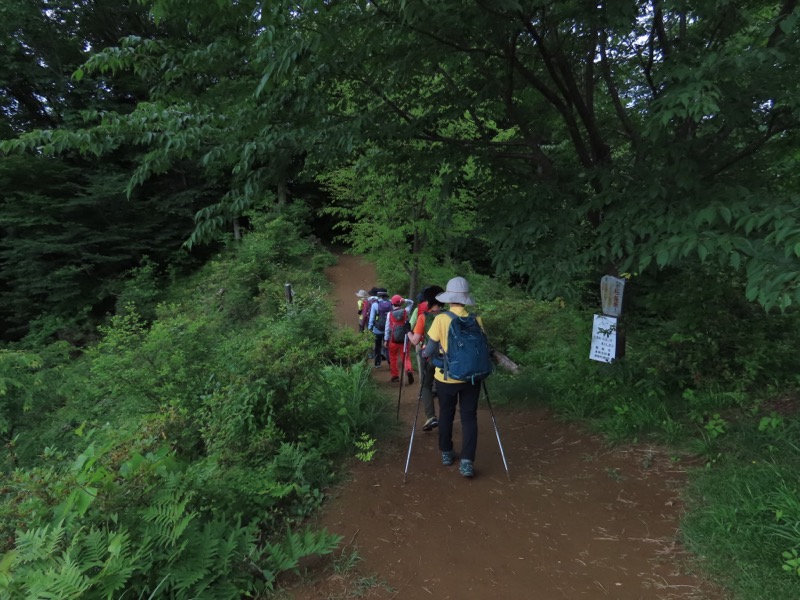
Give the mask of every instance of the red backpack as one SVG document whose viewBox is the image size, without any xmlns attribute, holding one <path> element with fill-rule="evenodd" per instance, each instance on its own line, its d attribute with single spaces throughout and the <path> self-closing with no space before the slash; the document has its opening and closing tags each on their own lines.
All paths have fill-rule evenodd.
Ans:
<svg viewBox="0 0 800 600">
<path fill-rule="evenodd" d="M 410 326 L 407 320 L 407 314 L 405 308 L 396 309 L 389 313 L 390 340 L 396 343 L 403 343 L 406 335 L 410 330 Z M 394 316 L 400 312 L 400 319 Z"/>
</svg>

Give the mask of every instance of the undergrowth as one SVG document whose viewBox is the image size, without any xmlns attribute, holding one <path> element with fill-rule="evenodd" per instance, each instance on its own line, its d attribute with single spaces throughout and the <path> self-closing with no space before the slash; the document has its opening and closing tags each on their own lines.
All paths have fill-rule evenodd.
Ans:
<svg viewBox="0 0 800 600">
<path fill-rule="evenodd" d="M 599 312 L 599 296 L 595 306 L 568 305 L 562 301 L 540 302 L 498 280 L 472 273 L 467 267 L 450 265 L 425 274 L 423 283 L 444 284 L 453 275 L 467 276 L 493 346 L 521 365 L 519 376 L 498 372 L 488 381 L 493 404 L 547 405 L 557 418 L 580 422 L 612 444 L 646 441 L 667 447 L 675 460 L 703 466 L 689 469 L 690 484 L 686 492 L 688 510 L 682 525 L 682 539 L 698 558 L 699 568 L 741 600 L 794 600 L 800 597 L 800 423 L 798 412 L 800 381 L 800 312 L 768 313 L 747 301 L 735 274 L 700 265 L 687 269 L 634 278 L 626 285 L 623 324 L 627 339 L 626 357 L 610 365 L 589 360 L 592 314 Z"/>
<path fill-rule="evenodd" d="M 305 555 L 330 553 L 340 541 L 337 535 L 305 528 L 304 521 L 323 501 L 325 488 L 337 477 L 338 459 L 362 453 L 364 441 L 378 434 L 388 420 L 385 400 L 375 389 L 364 361 L 364 340 L 335 328 L 322 269 L 332 261 L 329 254 L 304 238 L 290 214 L 251 214 L 252 231 L 187 280 L 178 281 L 155 303 L 151 280 L 139 294 L 132 279 L 125 294 L 128 303 L 102 329 L 97 343 L 79 352 L 63 343 L 37 348 L 28 343 L 0 351 L 0 432 L 6 449 L 0 507 L 0 598 L 77 598 L 146 597 L 229 599 L 267 597 L 281 571 L 294 570 Z M 296 294 L 288 304 L 284 290 L 288 281 Z"/>
</svg>

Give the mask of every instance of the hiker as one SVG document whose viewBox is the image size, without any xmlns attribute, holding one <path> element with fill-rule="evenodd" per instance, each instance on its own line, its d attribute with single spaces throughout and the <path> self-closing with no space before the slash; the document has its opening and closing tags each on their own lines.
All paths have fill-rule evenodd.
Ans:
<svg viewBox="0 0 800 600">
<path fill-rule="evenodd" d="M 388 349 L 391 374 L 391 382 L 398 382 L 401 376 L 398 358 L 403 362 L 403 366 L 410 384 L 414 382 L 413 369 L 410 357 L 410 347 L 406 336 L 409 330 L 408 319 L 414 302 L 410 299 L 405 299 L 401 296 L 396 294 L 391 299 L 392 309 L 388 316 L 384 333 L 384 343 Z"/>
<path fill-rule="evenodd" d="M 363 318 L 364 306 L 367 302 L 368 294 L 364 289 L 361 289 L 356 292 L 357 300 L 357 313 L 359 321 L 358 330 L 359 328 L 359 333 L 363 333 L 364 327 Z"/>
<path fill-rule="evenodd" d="M 422 299 L 418 307 L 417 318 L 412 331 L 409 335 L 409 343 L 417 348 L 417 352 L 421 362 L 420 367 L 421 388 L 420 392 L 426 418 L 425 422 L 422 427 L 423 431 L 429 431 L 438 426 L 434 402 L 434 380 L 435 368 L 431 360 L 421 356 L 428 339 L 427 334 L 436 316 L 444 306 L 440 301 L 435 298 L 436 294 L 440 293 L 445 290 L 437 285 L 424 288 Z"/>
<path fill-rule="evenodd" d="M 362 331 L 368 327 L 371 307 L 374 302 L 378 300 L 377 293 L 380 288 L 373 286 L 367 293 L 366 301 L 363 303 L 360 322 L 360 327 Z"/>
<path fill-rule="evenodd" d="M 409 322 L 412 330 L 414 329 L 419 315 L 425 312 L 427 309 L 429 290 L 436 289 L 440 292 L 444 291 L 440 286 L 424 286 L 420 292 L 416 295 L 416 304 L 417 304 L 412 313 Z"/>
<path fill-rule="evenodd" d="M 448 466 L 453 464 L 456 458 L 453 448 L 452 434 L 456 405 L 459 405 L 462 429 L 462 442 L 460 472 L 464 477 L 471 478 L 474 474 L 473 464 L 475 459 L 478 432 L 477 419 L 477 407 L 481 386 L 480 379 L 474 378 L 470 381 L 457 379 L 452 376 L 448 356 L 456 356 L 457 347 L 448 355 L 448 340 L 451 330 L 451 321 L 455 318 L 479 331 L 481 343 L 477 343 L 474 337 L 469 339 L 475 347 L 469 348 L 468 358 L 478 354 L 481 361 L 487 363 L 491 373 L 491 358 L 480 318 L 471 317 L 465 306 L 475 304 L 469 293 L 469 283 L 462 277 L 456 277 L 448 281 L 445 291 L 435 296 L 440 303 L 449 304 L 449 311 L 440 312 L 434 319 L 428 333 L 428 340 L 423 355 L 433 360 L 436 366 L 435 377 L 438 394 L 440 411 L 439 428 L 439 445 L 443 465 Z M 439 356 L 440 351 L 445 357 L 444 363 Z M 459 359 L 466 355 L 458 354 Z"/>
<path fill-rule="evenodd" d="M 376 288 L 375 299 L 371 304 L 368 325 L 368 329 L 374 336 L 374 368 L 380 368 L 383 356 L 384 339 L 388 315 L 392 309 L 392 305 L 388 298 L 388 292 L 383 288 Z"/>
</svg>

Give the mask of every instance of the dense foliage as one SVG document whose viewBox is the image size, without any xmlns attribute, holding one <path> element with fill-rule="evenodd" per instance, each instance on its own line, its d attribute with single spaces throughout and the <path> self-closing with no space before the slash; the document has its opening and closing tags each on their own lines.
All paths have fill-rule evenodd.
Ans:
<svg viewBox="0 0 800 600">
<path fill-rule="evenodd" d="M 501 349 L 521 366 L 521 375 L 497 374 L 490 381 L 493 404 L 544 404 L 564 420 L 581 422 L 613 444 L 640 443 L 639 451 L 651 449 L 641 468 L 669 471 L 687 470 L 691 475 L 681 533 L 684 544 L 694 552 L 693 567 L 713 576 L 734 598 L 745 600 L 779 599 L 792 600 L 800 595 L 797 554 L 800 550 L 800 499 L 797 483 L 800 479 L 800 417 L 798 405 L 800 358 L 794 350 L 800 343 L 800 315 L 768 315 L 731 289 L 730 279 L 698 267 L 694 275 L 663 273 L 659 283 L 676 291 L 648 314 L 638 303 L 642 298 L 630 297 L 631 315 L 625 319 L 628 344 L 625 359 L 609 365 L 588 360 L 594 306 L 580 308 L 563 301 L 542 302 L 472 272 L 464 264 L 436 268 L 423 274 L 423 283 L 444 281 L 455 271 L 468 277 L 493 346 Z M 707 308 L 701 314 L 696 307 L 700 301 Z"/>
<path fill-rule="evenodd" d="M 0 7 L 0 333 L 0 435 L 7 448 L 2 514 L 1 590 L 17 596 L 114 597 L 124 589 L 141 596 L 220 597 L 261 593 L 303 553 L 330 550 L 331 537 L 292 529 L 320 501 L 332 458 L 352 451 L 356 436 L 372 434 L 380 407 L 358 362 L 360 344 L 319 321 L 327 309 L 314 297 L 325 256 L 306 240 L 320 217 L 331 219 L 338 239 L 375 260 L 385 284 L 399 290 L 470 273 L 494 341 L 528 369 L 521 379 L 496 379 L 502 397 L 547 401 L 563 415 L 588 421 L 616 442 L 653 435 L 703 457 L 706 468 L 692 489 L 686 540 L 745 597 L 798 597 L 797 425 L 795 414 L 800 278 L 799 174 L 800 8 L 796 0 L 610 0 L 606 1 L 304 0 L 6 0 Z M 594 365 L 585 358 L 599 275 L 626 276 L 627 358 L 613 365 Z M 300 294 L 287 308 L 282 285 L 290 279 Z"/>
<path fill-rule="evenodd" d="M 192 2 L 184 0 L 140 0 L 153 19 L 144 32 L 132 27 L 116 47 L 97 48 L 75 78 L 96 90 L 111 82 L 145 86 L 149 94 L 132 108 L 81 111 L 85 124 L 36 130 L 4 143 L 5 151 L 78 152 L 110 158 L 123 149 L 138 148 L 128 192 L 154 177 L 193 168 L 223 193 L 199 212 L 192 243 L 206 240 L 268 196 L 286 197 L 290 181 L 311 180 L 378 150 L 377 176 L 422 175 L 408 181 L 442 202 L 467 194 L 484 217 L 473 224 L 473 235 L 484 239 L 497 272 L 515 274 L 537 295 L 573 293 L 591 268 L 620 272 L 644 272 L 697 260 L 743 272 L 748 299 L 783 308 L 798 300 L 797 150 L 800 38 L 796 2 L 678 2 L 619 0 L 592 5 L 578 2 L 503 1 L 495 4 L 409 1 L 367 2 Z M 401 189 L 386 198 L 389 205 L 408 201 L 411 196 Z M 436 173 L 458 173 L 441 184 Z M 411 254 L 419 238 L 410 235 Z"/>
<path fill-rule="evenodd" d="M 336 535 L 304 529 L 301 522 L 323 499 L 323 489 L 336 474 L 333 459 L 355 455 L 363 435 L 372 436 L 381 425 L 385 404 L 370 385 L 369 370 L 360 360 L 364 349 L 354 335 L 336 330 L 328 306 L 320 299 L 321 269 L 331 258 L 302 238 L 293 220 L 284 215 L 252 216 L 254 231 L 188 281 L 171 290 L 160 305 L 146 306 L 156 298 L 129 304 L 102 329 L 102 338 L 77 360 L 70 359 L 66 342 L 58 342 L 35 351 L 0 349 L 0 435 L 6 448 L 0 512 L 0 544 L 5 555 L 0 564 L 0 598 L 106 598 L 126 595 L 181 598 L 238 598 L 271 590 L 279 573 L 295 568 L 304 555 L 329 552 L 339 543 Z M 291 281 L 296 293 L 292 304 L 285 303 L 285 281 Z M 154 309 L 154 321 L 143 320 L 141 313 Z"/>
</svg>

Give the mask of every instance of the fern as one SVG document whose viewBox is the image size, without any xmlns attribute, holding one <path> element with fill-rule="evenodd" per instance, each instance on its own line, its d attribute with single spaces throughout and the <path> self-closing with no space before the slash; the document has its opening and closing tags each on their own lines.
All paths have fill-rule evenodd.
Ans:
<svg viewBox="0 0 800 600">
<path fill-rule="evenodd" d="M 98 529 L 91 529 L 85 538 L 75 537 L 70 547 L 71 551 L 75 553 L 78 560 L 86 569 L 102 566 L 106 552 L 106 537 L 108 536 Z M 78 543 L 81 541 L 85 543 Z"/>
<path fill-rule="evenodd" d="M 307 527 L 301 534 L 295 533 L 287 529 L 285 538 L 280 542 L 266 545 L 264 550 L 265 556 L 265 566 L 261 571 L 270 588 L 279 574 L 286 571 L 295 570 L 302 558 L 316 554 L 324 555 L 331 553 L 341 541 L 342 537 L 324 530 L 316 532 Z"/>
<path fill-rule="evenodd" d="M 48 587 L 38 594 L 32 593 L 30 598 L 50 598 L 64 600 L 80 599 L 91 587 L 91 580 L 83 572 L 80 565 L 76 563 L 69 551 L 65 551 L 56 562 L 57 568 L 46 571 L 44 580 Z M 38 583 L 35 579 L 33 583 Z"/>
<path fill-rule="evenodd" d="M 224 597 L 238 598 L 239 594 L 236 590 L 236 586 L 231 585 L 232 596 L 221 596 L 222 590 L 244 574 L 239 566 L 243 563 L 243 558 L 254 548 L 255 530 L 249 527 L 243 527 L 238 523 L 234 525 L 227 521 L 214 520 L 204 524 L 202 530 L 188 532 L 191 541 L 181 559 L 172 569 L 171 583 L 179 598 L 206 598 L 213 600 Z"/>
<path fill-rule="evenodd" d="M 20 532 L 17 537 L 16 544 L 16 549 L 17 553 L 15 563 L 22 564 L 27 564 L 34 563 L 46 560 L 54 554 L 61 543 L 63 539 L 65 531 L 63 524 L 60 522 L 53 526 L 46 526 L 25 531 Z"/>
<path fill-rule="evenodd" d="M 127 532 L 106 532 L 93 528 L 86 533 L 78 529 L 67 547 L 61 549 L 65 536 L 63 523 L 26 532 L 20 532 L 17 537 L 17 549 L 13 556 L 4 581 L 0 581 L 0 599 L 24 598 L 34 600 L 54 599 L 109 600 L 118 596 L 118 592 L 130 582 L 134 573 L 146 571 L 147 563 L 134 556 L 131 550 L 130 538 Z"/>
<path fill-rule="evenodd" d="M 187 551 L 182 555 L 178 567 L 173 573 L 172 581 L 175 589 L 180 592 L 191 590 L 196 594 L 203 591 L 208 586 L 200 583 L 207 579 L 212 572 L 218 555 L 218 547 L 220 530 L 227 524 L 223 523 L 221 528 L 219 522 L 211 522 L 205 524 L 202 531 L 192 536 L 192 543 L 187 547 Z"/>
<path fill-rule="evenodd" d="M 167 545 L 174 545 L 184 532 L 189 524 L 196 516 L 197 512 L 187 512 L 186 508 L 191 499 L 191 493 L 174 492 L 163 494 L 156 497 L 153 504 L 144 511 L 143 518 L 156 526 L 155 534 Z"/>
<path fill-rule="evenodd" d="M 134 553 L 129 533 L 125 531 L 110 532 L 104 540 L 108 555 L 94 579 L 94 584 L 98 597 L 107 600 L 118 597 L 118 593 L 131 579 L 135 572 L 147 571 L 150 563 L 145 560 L 140 552 Z"/>
</svg>

